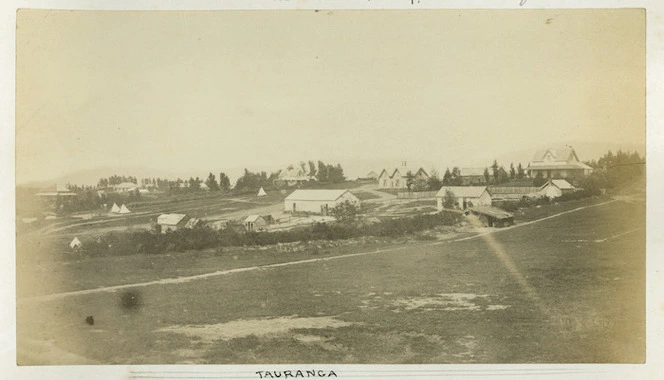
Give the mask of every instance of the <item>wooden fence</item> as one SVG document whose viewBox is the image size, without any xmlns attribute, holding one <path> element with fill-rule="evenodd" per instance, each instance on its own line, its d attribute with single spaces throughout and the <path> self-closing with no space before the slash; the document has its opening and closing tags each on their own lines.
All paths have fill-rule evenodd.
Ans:
<svg viewBox="0 0 664 380">
<path fill-rule="evenodd" d="M 427 191 L 423 192 L 401 192 L 397 193 L 397 198 L 400 199 L 420 199 L 435 198 L 437 191 Z"/>
</svg>

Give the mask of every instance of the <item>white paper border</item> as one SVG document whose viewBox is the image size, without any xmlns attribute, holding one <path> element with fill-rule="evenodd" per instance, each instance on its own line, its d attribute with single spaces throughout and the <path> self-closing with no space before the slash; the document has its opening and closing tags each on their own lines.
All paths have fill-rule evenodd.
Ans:
<svg viewBox="0 0 664 380">
<path fill-rule="evenodd" d="M 605 0 L 528 0 L 522 5 L 523 0 L 456 0 L 440 1 L 412 0 L 316 1 L 312 0 L 214 1 L 207 0 L 185 1 L 92 1 L 70 0 L 30 1 L 11 0 L 0 5 L 0 169 L 0 203 L 2 211 L 0 222 L 0 239 L 2 259 L 0 296 L 4 306 L 0 311 L 0 337 L 3 343 L 0 349 L 0 377 L 11 379 L 84 379 L 93 378 L 126 379 L 137 373 L 146 371 L 205 372 L 208 377 L 215 374 L 220 378 L 258 378 L 254 371 L 288 369 L 287 366 L 263 365 L 187 366 L 60 366 L 16 367 L 15 277 L 14 120 L 15 98 L 15 38 L 16 10 L 20 8 L 108 10 L 189 10 L 276 9 L 527 9 L 564 8 L 645 8 L 647 13 L 646 41 L 647 73 L 647 303 L 647 361 L 645 365 L 480 365 L 402 365 L 390 366 L 368 365 L 326 365 L 321 367 L 335 370 L 343 378 L 381 378 L 387 375 L 391 378 L 455 378 L 460 377 L 485 379 L 489 377 L 552 378 L 653 379 L 663 376 L 659 372 L 664 354 L 664 301 L 662 297 L 664 271 L 662 225 L 664 187 L 661 179 L 664 169 L 662 120 L 664 116 L 662 91 L 664 62 L 664 3 L 660 0 L 613 1 Z"/>
</svg>

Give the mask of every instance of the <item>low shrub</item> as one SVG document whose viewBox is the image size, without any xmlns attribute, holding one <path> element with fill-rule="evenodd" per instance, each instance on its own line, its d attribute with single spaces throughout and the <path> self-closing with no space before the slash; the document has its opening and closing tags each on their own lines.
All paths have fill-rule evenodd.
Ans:
<svg viewBox="0 0 664 380">
<path fill-rule="evenodd" d="M 356 227 L 342 223 L 334 223 L 330 224 L 318 223 L 311 226 L 286 231 L 268 232 L 238 232 L 236 228 L 229 227 L 218 231 L 207 227 L 178 230 L 163 234 L 151 232 L 112 233 L 84 245 L 85 253 L 93 256 L 114 255 L 125 255 L 139 253 L 156 254 L 173 251 L 197 250 L 215 248 L 215 255 L 223 255 L 223 247 L 240 246 L 272 245 L 279 243 L 290 243 L 300 241 L 304 242 L 322 240 L 340 240 L 366 236 L 389 237 L 398 237 L 419 232 L 443 225 L 453 225 L 459 223 L 461 218 L 460 214 L 444 211 L 440 213 L 421 215 L 411 217 L 385 220 L 381 223 Z M 312 254 L 319 254 L 317 249 Z"/>
</svg>

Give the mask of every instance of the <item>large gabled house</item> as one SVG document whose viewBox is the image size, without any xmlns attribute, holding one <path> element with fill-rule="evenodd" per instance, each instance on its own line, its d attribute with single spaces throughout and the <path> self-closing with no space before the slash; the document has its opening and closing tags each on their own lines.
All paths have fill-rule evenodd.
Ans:
<svg viewBox="0 0 664 380">
<path fill-rule="evenodd" d="M 547 179 L 560 179 L 564 178 L 575 179 L 580 179 L 592 172 L 592 168 L 584 163 L 580 162 L 576 153 L 572 147 L 567 146 L 562 148 L 556 149 L 549 148 L 549 149 L 538 151 L 530 162 L 526 170 L 531 178 L 541 177 Z"/>
<path fill-rule="evenodd" d="M 408 186 L 408 173 L 410 173 L 414 176 L 413 181 L 424 180 L 429 180 L 429 174 L 422 168 L 409 168 L 405 160 L 400 167 L 388 169 L 383 169 L 378 177 L 378 187 L 382 189 L 406 189 Z"/>
<path fill-rule="evenodd" d="M 298 167 L 296 168 L 292 166 L 288 168 L 280 171 L 278 178 L 274 180 L 276 186 L 296 186 L 309 181 L 315 180 L 315 177 L 310 176 L 306 171 Z"/>
</svg>

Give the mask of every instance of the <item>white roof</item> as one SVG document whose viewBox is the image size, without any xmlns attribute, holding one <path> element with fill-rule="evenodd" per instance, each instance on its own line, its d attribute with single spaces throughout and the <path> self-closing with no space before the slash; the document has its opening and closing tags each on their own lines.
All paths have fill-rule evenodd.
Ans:
<svg viewBox="0 0 664 380">
<path fill-rule="evenodd" d="M 253 215 L 251 215 L 246 218 L 245 221 L 246 222 L 254 222 L 259 218 L 261 218 L 261 216 L 257 214 Z"/>
<path fill-rule="evenodd" d="M 131 182 L 124 182 L 114 186 L 114 188 L 129 189 L 138 187 L 137 184 L 135 184 Z"/>
<path fill-rule="evenodd" d="M 542 188 L 543 188 L 550 184 L 557 187 L 562 190 L 571 190 L 576 188 L 564 179 L 554 179 L 542 186 Z"/>
<path fill-rule="evenodd" d="M 286 200 L 292 201 L 295 200 L 320 201 L 334 201 L 338 199 L 347 192 L 350 190 L 296 190 L 284 199 Z"/>
<path fill-rule="evenodd" d="M 113 213 L 117 213 L 120 212 L 120 207 L 115 203 L 114 203 L 110 211 Z"/>
<path fill-rule="evenodd" d="M 261 187 L 257 195 L 258 196 L 263 196 L 267 195 L 267 194 L 263 188 L 264 187 Z"/>
<path fill-rule="evenodd" d="M 486 186 L 443 186 L 436 195 L 436 197 L 444 197 L 447 191 L 451 192 L 457 197 L 474 197 L 476 198 L 481 196 L 484 191 L 486 191 Z"/>
<path fill-rule="evenodd" d="M 157 219 L 157 223 L 160 225 L 172 225 L 174 226 L 181 222 L 186 216 L 186 214 L 160 214 Z"/>
<path fill-rule="evenodd" d="M 123 203 L 120 209 L 119 213 L 122 214 L 130 213 L 131 212 Z"/>
</svg>

